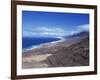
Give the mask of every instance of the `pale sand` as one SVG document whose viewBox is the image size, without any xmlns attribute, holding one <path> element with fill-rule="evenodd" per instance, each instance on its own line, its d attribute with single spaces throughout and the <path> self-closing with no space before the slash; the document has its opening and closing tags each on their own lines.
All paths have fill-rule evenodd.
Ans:
<svg viewBox="0 0 100 80">
<path fill-rule="evenodd" d="M 38 62 L 43 61 L 47 59 L 47 57 L 51 56 L 53 54 L 44 54 L 40 55 L 36 55 L 28 57 L 23 58 L 24 63 L 25 62 L 29 62 L 36 61 Z"/>
<path fill-rule="evenodd" d="M 48 64 L 47 64 L 43 62 L 42 61 L 46 60 L 48 57 L 52 55 L 53 54 L 42 54 L 38 55 L 33 55 L 28 57 L 24 57 L 23 60 L 23 61 L 25 65 L 26 66 L 22 68 L 29 68 L 33 67 L 37 68 L 42 67 L 48 67 Z"/>
</svg>

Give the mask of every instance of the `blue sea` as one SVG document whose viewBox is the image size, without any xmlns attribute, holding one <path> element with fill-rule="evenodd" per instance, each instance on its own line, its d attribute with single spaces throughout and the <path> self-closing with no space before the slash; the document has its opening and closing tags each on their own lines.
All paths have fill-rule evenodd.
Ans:
<svg viewBox="0 0 100 80">
<path fill-rule="evenodd" d="M 22 48 L 25 52 L 25 50 L 33 47 L 38 46 L 42 44 L 51 42 L 60 40 L 60 38 L 56 38 L 46 37 L 23 37 L 22 40 Z"/>
</svg>

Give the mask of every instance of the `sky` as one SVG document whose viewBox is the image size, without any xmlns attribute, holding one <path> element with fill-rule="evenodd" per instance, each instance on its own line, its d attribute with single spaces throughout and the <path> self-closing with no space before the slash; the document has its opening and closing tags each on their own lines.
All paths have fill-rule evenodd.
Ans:
<svg viewBox="0 0 100 80">
<path fill-rule="evenodd" d="M 31 11 L 22 11 L 22 28 L 23 32 L 22 30 L 23 37 L 60 37 L 65 36 L 72 35 L 76 33 L 78 33 L 84 31 L 89 31 L 89 14 L 75 13 L 68 13 L 52 12 L 47 12 Z"/>
</svg>

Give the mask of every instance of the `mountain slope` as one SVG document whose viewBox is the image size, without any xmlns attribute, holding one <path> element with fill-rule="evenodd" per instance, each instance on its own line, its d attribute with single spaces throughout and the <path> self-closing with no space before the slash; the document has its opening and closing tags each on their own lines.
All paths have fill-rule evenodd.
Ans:
<svg viewBox="0 0 100 80">
<path fill-rule="evenodd" d="M 47 67 L 66 67 L 71 66 L 69 67 L 74 66 L 88 66 L 89 64 L 89 34 L 85 33 L 81 33 L 77 34 L 76 36 L 76 34 L 70 37 L 63 38 L 65 39 L 60 42 L 54 43 L 50 43 L 43 45 L 42 46 L 38 48 L 34 48 L 34 49 L 28 51 L 22 55 L 22 68 L 40 68 L 44 67 L 42 68 Z"/>
<path fill-rule="evenodd" d="M 89 40 L 90 39 L 86 38 L 82 40 L 81 41 L 66 48 L 67 47 L 64 47 L 60 49 L 54 54 L 51 56 L 47 58 L 46 63 L 51 67 L 58 67 L 73 66 L 85 66 L 89 65 Z"/>
</svg>

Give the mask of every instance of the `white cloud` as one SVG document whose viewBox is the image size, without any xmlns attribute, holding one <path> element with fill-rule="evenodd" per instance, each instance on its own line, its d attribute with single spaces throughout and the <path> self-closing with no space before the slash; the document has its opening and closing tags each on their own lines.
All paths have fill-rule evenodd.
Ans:
<svg viewBox="0 0 100 80">
<path fill-rule="evenodd" d="M 65 31 L 61 28 L 56 28 L 44 27 L 37 27 L 39 28 L 35 28 L 31 31 L 35 32 L 33 31 L 38 32 L 60 32 L 60 33 Z"/>
<path fill-rule="evenodd" d="M 79 30 L 82 31 L 89 31 L 89 24 L 84 24 L 86 25 L 82 25 L 78 26 Z"/>
<path fill-rule="evenodd" d="M 36 27 L 38 28 L 34 28 L 29 30 L 24 30 L 23 32 L 23 36 L 43 36 L 47 37 L 50 36 L 52 37 L 55 36 L 53 37 L 57 36 L 55 37 L 62 36 L 66 33 L 65 32 L 62 28 L 57 28 L 43 27 Z"/>
<path fill-rule="evenodd" d="M 76 29 L 72 30 L 74 29 L 70 30 L 65 30 L 61 28 L 57 27 L 52 28 L 50 27 L 37 27 L 29 29 L 23 30 L 23 36 L 31 37 L 34 36 L 38 36 L 45 37 L 43 36 L 48 37 L 59 37 L 64 36 L 71 35 L 84 31 L 89 31 L 89 24 L 84 24 L 86 25 L 82 25 L 76 26 Z"/>
<path fill-rule="evenodd" d="M 69 35 L 71 35 L 81 32 L 85 31 L 89 32 L 89 24 L 83 24 L 85 25 L 81 25 L 77 26 L 75 30 L 70 31 Z"/>
</svg>

